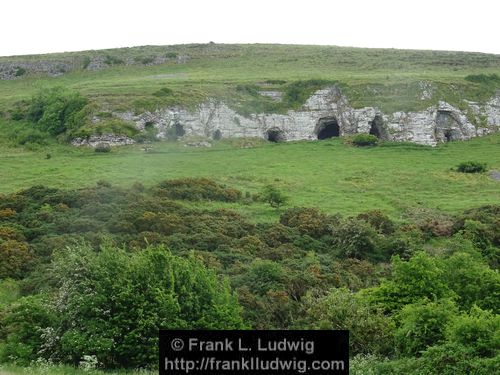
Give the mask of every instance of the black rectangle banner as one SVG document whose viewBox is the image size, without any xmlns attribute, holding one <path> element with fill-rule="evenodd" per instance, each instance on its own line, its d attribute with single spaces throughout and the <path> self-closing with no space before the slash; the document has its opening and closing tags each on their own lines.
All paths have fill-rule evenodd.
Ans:
<svg viewBox="0 0 500 375">
<path fill-rule="evenodd" d="M 274 374 L 278 375 L 307 374 L 317 375 L 336 374 L 349 374 L 349 355 L 348 351 L 349 333 L 345 330 L 325 330 L 305 331 L 301 330 L 285 331 L 270 330 L 246 331 L 229 330 L 225 331 L 190 330 L 160 330 L 160 352 L 159 365 L 160 375 L 177 375 L 186 374 L 205 375 Z"/>
</svg>

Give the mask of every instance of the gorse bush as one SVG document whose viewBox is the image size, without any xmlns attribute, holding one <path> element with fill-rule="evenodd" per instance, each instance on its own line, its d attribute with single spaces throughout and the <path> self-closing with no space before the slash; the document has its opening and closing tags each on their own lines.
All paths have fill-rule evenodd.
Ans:
<svg viewBox="0 0 500 375">
<path fill-rule="evenodd" d="M 241 191 L 219 184 L 212 180 L 204 178 L 184 178 L 186 179 L 168 180 L 164 181 L 157 185 L 154 190 L 157 195 L 168 197 L 174 199 L 181 199 L 197 201 L 198 200 L 209 200 L 230 202 L 234 202 L 240 200 L 242 195 Z"/>
<path fill-rule="evenodd" d="M 463 162 L 458 165 L 456 170 L 459 172 L 464 173 L 482 173 L 486 171 L 487 167 L 486 163 L 483 163 L 475 161 L 466 161 L 468 162 Z"/>
</svg>

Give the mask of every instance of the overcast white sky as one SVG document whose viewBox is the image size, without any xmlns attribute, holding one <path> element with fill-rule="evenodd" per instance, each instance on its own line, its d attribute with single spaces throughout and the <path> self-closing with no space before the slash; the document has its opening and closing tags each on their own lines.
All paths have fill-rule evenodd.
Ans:
<svg viewBox="0 0 500 375">
<path fill-rule="evenodd" d="M 369 47 L 476 51 L 500 54 L 500 0 L 415 0 L 411 1 L 379 0 L 306 0 L 302 1 L 252 0 L 91 0 L 3 0 L 0 9 L 2 13 L 0 21 L 0 56 L 37 53 L 72 51 L 144 45 L 161 45 L 187 43 L 263 43 L 312 44 Z"/>
</svg>

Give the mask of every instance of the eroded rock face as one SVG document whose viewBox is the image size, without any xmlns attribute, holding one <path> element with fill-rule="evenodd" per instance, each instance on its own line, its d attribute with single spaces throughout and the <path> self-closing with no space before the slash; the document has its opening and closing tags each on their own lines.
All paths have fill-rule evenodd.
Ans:
<svg viewBox="0 0 500 375">
<path fill-rule="evenodd" d="M 103 135 L 94 135 L 87 138 L 76 138 L 71 141 L 71 144 L 75 146 L 89 146 L 95 148 L 99 145 L 120 146 L 134 144 L 135 142 L 134 140 L 128 137 L 110 134 Z"/>
<path fill-rule="evenodd" d="M 493 98 L 484 106 L 469 102 L 467 115 L 460 110 L 444 102 L 419 112 L 397 112 L 390 114 L 385 114 L 373 107 L 355 109 L 350 106 L 348 100 L 336 86 L 316 91 L 298 111 L 291 110 L 284 114 L 253 114 L 247 117 L 240 115 L 222 102 L 213 99 L 199 105 L 196 111 L 188 111 L 182 108 L 170 108 L 134 115 L 130 112 L 114 114 L 125 120 L 134 121 L 138 129 L 144 130 L 147 124 L 154 126 L 160 139 L 166 138 L 169 131 L 181 128 L 186 136 L 202 136 L 211 138 L 256 137 L 276 141 L 308 140 L 361 133 L 372 133 L 383 139 L 397 141 L 408 141 L 426 145 L 435 145 L 440 142 L 463 140 L 500 130 L 500 96 Z M 337 131 L 333 126 L 339 126 Z M 325 130 L 328 125 L 330 130 Z"/>
</svg>

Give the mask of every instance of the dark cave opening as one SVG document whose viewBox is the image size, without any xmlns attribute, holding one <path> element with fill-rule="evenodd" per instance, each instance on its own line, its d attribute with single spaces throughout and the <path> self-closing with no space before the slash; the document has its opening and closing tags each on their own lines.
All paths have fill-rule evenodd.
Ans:
<svg viewBox="0 0 500 375">
<path fill-rule="evenodd" d="M 217 129 L 213 132 L 212 137 L 214 140 L 218 140 L 222 139 L 222 132 L 218 129 Z"/>
<path fill-rule="evenodd" d="M 376 136 L 378 138 L 385 138 L 385 132 L 383 126 L 383 120 L 381 116 L 380 115 L 376 115 L 373 120 L 369 122 L 370 127 L 369 134 Z"/>
<path fill-rule="evenodd" d="M 334 118 L 325 118 L 319 120 L 316 130 L 317 138 L 320 140 L 328 139 L 334 137 L 340 137 L 340 129 L 337 120 Z"/>
<path fill-rule="evenodd" d="M 443 133 L 445 140 L 445 142 L 449 142 L 453 140 L 453 137 L 451 129 L 445 129 Z"/>
<path fill-rule="evenodd" d="M 286 139 L 284 132 L 280 129 L 276 128 L 272 128 L 267 131 L 267 139 L 268 141 L 276 143 L 285 141 Z"/>
<path fill-rule="evenodd" d="M 182 124 L 178 123 L 175 123 L 174 127 L 175 131 L 175 134 L 177 137 L 181 137 L 185 135 L 185 130 Z"/>
</svg>

